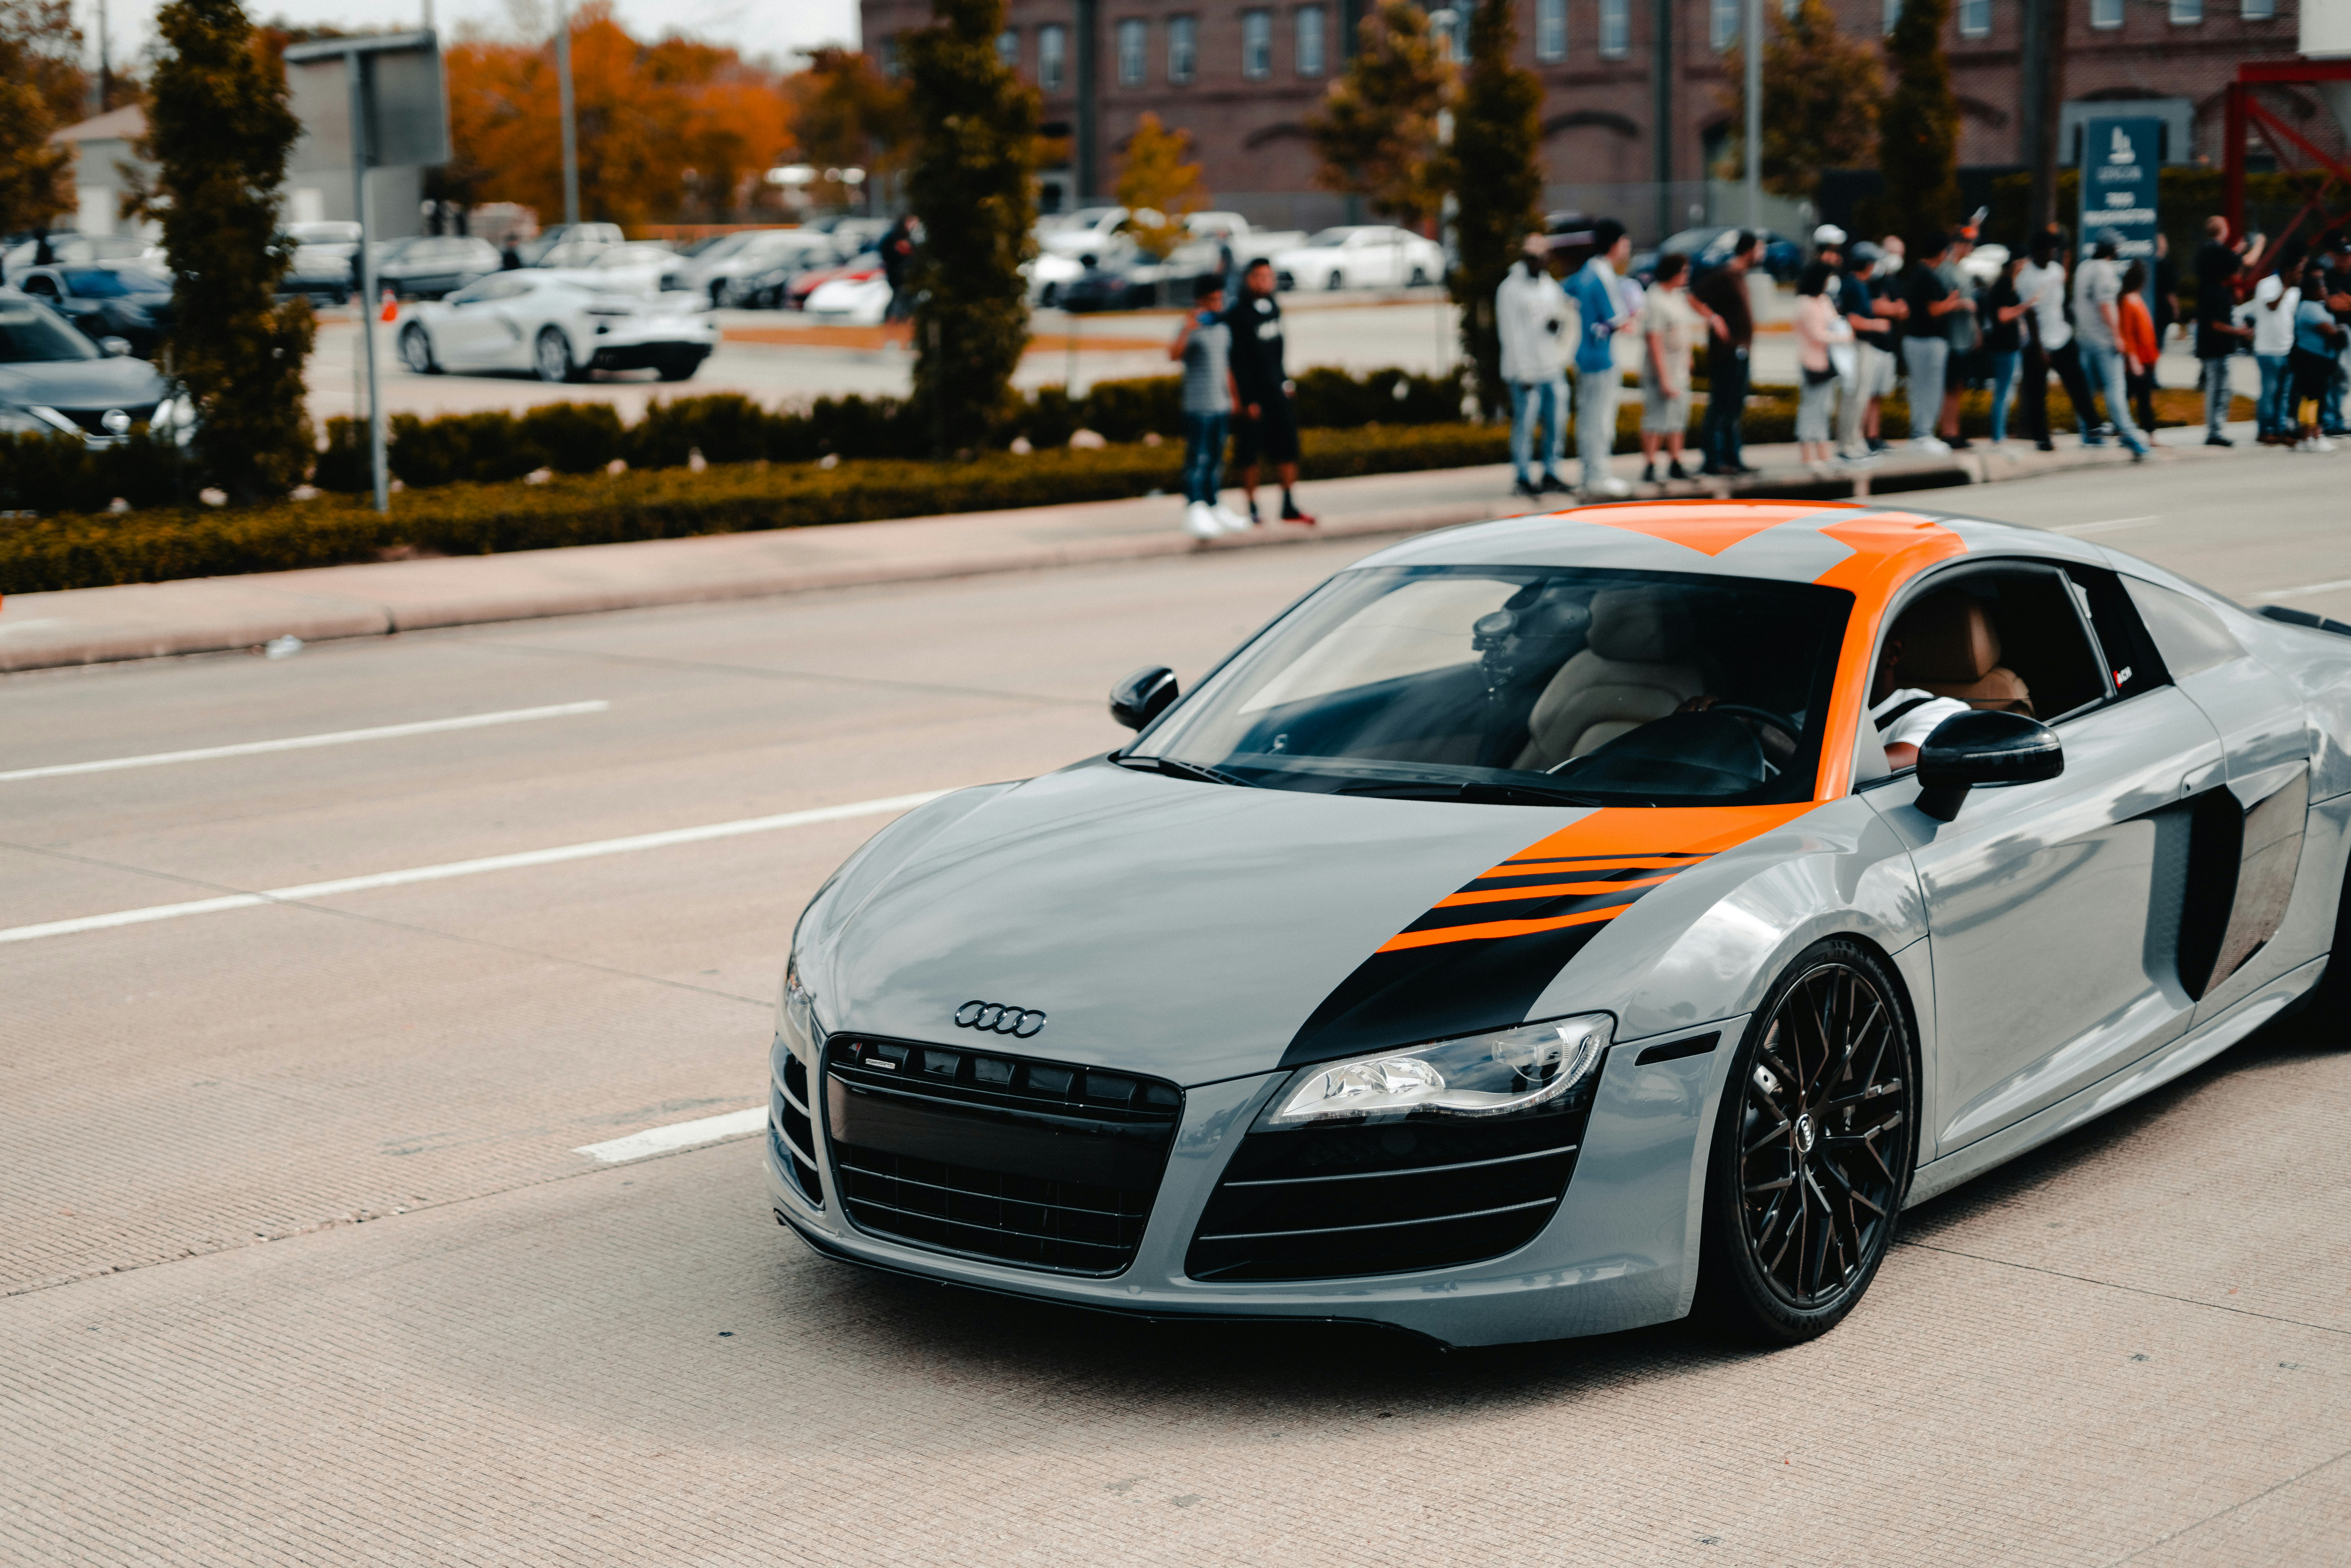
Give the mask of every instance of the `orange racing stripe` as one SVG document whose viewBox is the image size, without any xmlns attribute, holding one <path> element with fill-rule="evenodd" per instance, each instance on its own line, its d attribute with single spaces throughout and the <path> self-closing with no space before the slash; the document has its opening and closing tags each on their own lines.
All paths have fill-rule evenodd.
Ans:
<svg viewBox="0 0 2351 1568">
<path fill-rule="evenodd" d="M 1608 921 L 1630 907 L 1629 904 L 1544 919 L 1499 921 L 1421 931 L 1407 931 L 1391 939 L 1376 951 L 1384 954 L 1448 943 L 1516 936 Z"/>
<path fill-rule="evenodd" d="M 1602 894 L 1656 885 L 1669 879 L 1662 877 L 1614 882 L 1547 883 L 1497 889 L 1459 892 L 1438 901 L 1435 909 L 1488 903 L 1510 902 L 1548 897 Z"/>
</svg>

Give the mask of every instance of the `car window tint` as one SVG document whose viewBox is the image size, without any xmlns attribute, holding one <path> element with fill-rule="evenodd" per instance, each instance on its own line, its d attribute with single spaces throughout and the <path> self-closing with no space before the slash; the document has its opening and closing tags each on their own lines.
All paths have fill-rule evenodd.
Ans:
<svg viewBox="0 0 2351 1568">
<path fill-rule="evenodd" d="M 2214 612 L 2189 595 L 2134 577 L 2124 576 L 2121 580 L 2173 678 L 2184 677 L 2246 655 L 2244 650 Z"/>
<path fill-rule="evenodd" d="M 2126 699 L 2168 684 L 2168 669 L 2116 572 L 2071 563 L 2064 569 L 2078 588 L 2118 698 Z"/>
</svg>

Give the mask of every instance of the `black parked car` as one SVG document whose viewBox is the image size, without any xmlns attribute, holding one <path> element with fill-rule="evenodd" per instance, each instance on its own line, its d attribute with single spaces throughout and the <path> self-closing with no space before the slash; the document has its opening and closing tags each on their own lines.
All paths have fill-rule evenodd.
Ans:
<svg viewBox="0 0 2351 1568">
<path fill-rule="evenodd" d="M 131 355 L 152 360 L 172 319 L 172 279 L 162 274 L 137 265 L 116 267 L 43 267 L 26 270 L 17 284 L 24 293 L 51 307 L 94 341 L 118 337 L 128 342 Z"/>
<path fill-rule="evenodd" d="M 0 288 L 0 434 L 32 434 L 77 437 L 93 444 L 109 444 L 154 419 L 158 404 L 167 401 L 167 385 L 150 362 L 101 350 L 44 303 L 16 290 Z"/>
<path fill-rule="evenodd" d="M 375 264 L 380 287 L 389 287 L 399 297 L 437 299 L 501 268 L 500 252 L 485 239 L 472 236 L 425 235 L 388 242 L 379 253 Z"/>
</svg>

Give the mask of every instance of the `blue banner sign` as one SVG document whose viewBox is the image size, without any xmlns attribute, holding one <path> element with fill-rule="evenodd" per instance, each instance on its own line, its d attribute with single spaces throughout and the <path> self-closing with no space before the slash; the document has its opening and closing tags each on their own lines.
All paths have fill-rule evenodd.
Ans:
<svg viewBox="0 0 2351 1568">
<path fill-rule="evenodd" d="M 2155 243 L 2158 231 L 2158 183 L 2162 120 L 2147 118 L 2087 120 L 2083 123 L 2079 253 L 2085 257 L 2100 240 L 2113 241 L 2119 266 L 2136 259 L 2145 264 L 2151 307 L 2155 280 Z"/>
</svg>

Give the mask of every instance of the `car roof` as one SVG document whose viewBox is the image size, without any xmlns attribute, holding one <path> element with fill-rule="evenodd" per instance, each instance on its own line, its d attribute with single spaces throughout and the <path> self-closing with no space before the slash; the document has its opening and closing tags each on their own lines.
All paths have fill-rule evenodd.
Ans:
<svg viewBox="0 0 2351 1568">
<path fill-rule="evenodd" d="M 1587 507 L 1441 530 L 1398 544 L 1359 563 L 1364 566 L 1576 566 L 1690 573 L 1813 583 L 1848 589 L 1872 609 L 1928 566 L 1959 556 L 2030 556 L 2106 565 L 2110 552 L 2060 533 L 1894 504 L 1776 500 L 1674 500 Z"/>
</svg>

